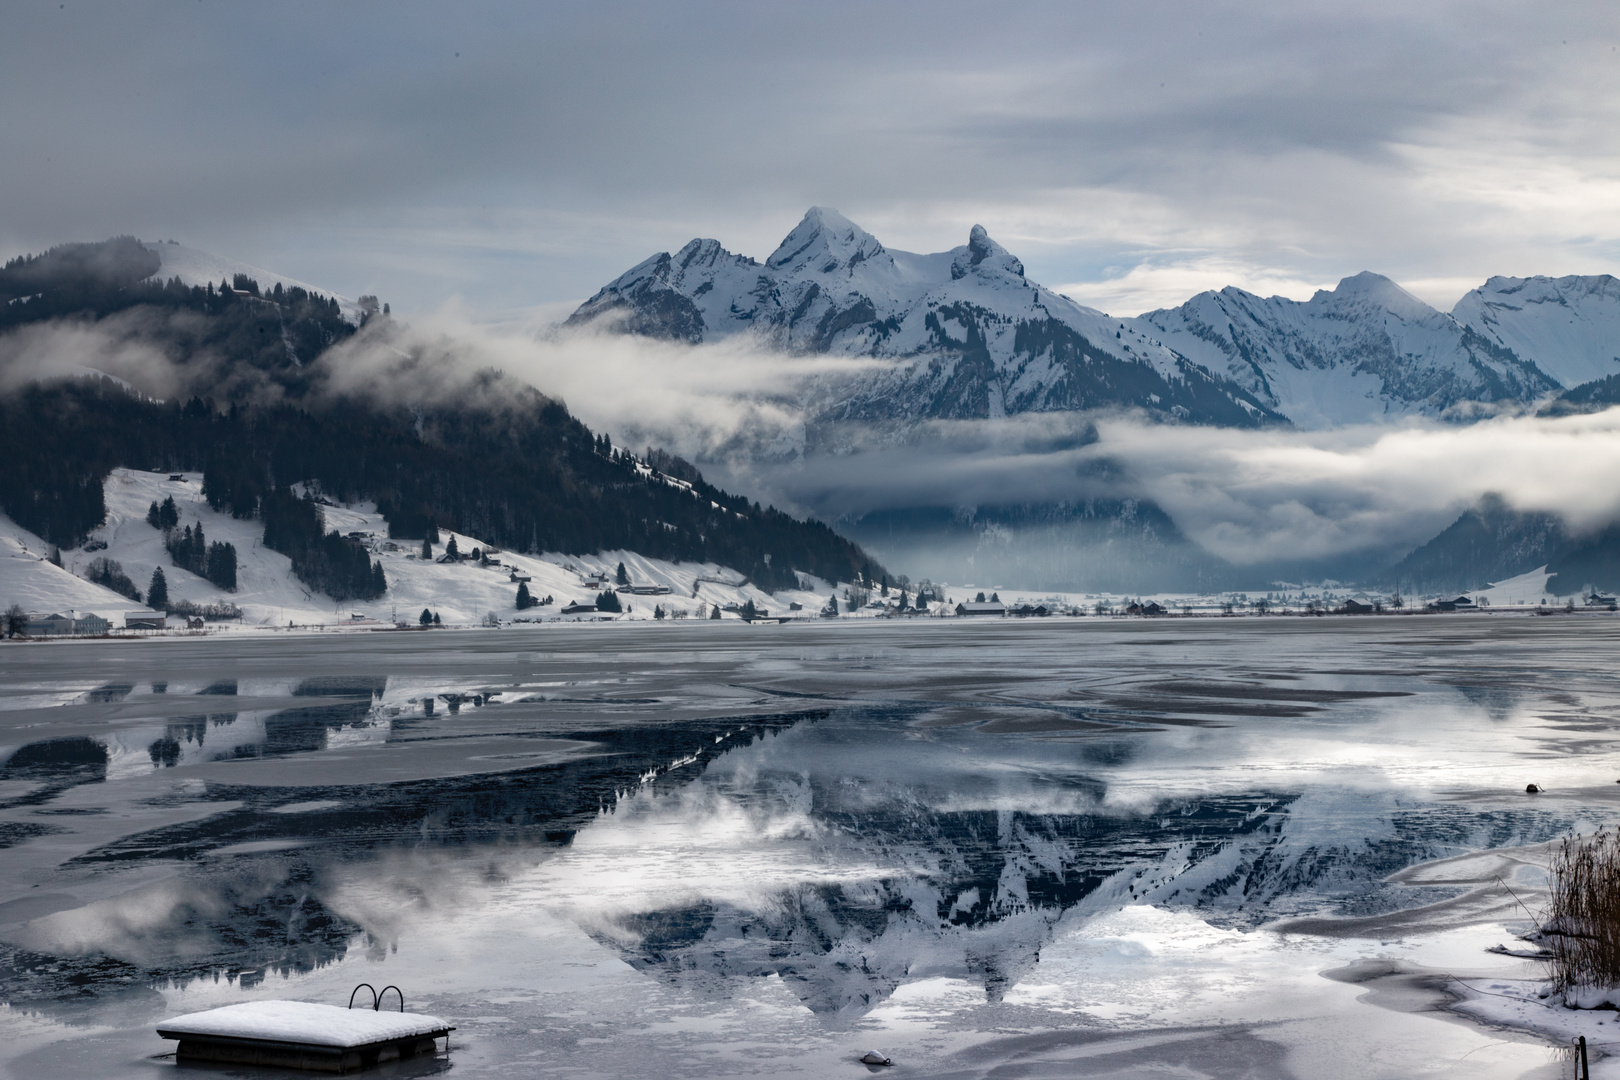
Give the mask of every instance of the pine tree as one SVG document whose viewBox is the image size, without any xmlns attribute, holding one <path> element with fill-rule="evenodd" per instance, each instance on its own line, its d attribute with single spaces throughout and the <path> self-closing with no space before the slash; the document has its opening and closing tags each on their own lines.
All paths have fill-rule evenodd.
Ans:
<svg viewBox="0 0 1620 1080">
<path fill-rule="evenodd" d="M 530 593 L 526 583 L 520 583 L 516 598 L 516 609 L 522 611 L 534 606 L 534 600 Z"/>
<path fill-rule="evenodd" d="M 663 609 L 661 605 L 655 605 L 653 616 L 655 620 L 663 620 L 666 616 L 665 610 Z"/>
<path fill-rule="evenodd" d="M 419 624 L 425 626 L 433 625 L 433 615 L 428 609 L 424 608 L 419 618 Z"/>
<path fill-rule="evenodd" d="M 147 592 L 147 606 L 155 610 L 162 610 L 166 608 L 168 603 L 168 596 L 166 579 L 161 567 L 156 567 L 154 571 Z"/>
<path fill-rule="evenodd" d="M 711 621 L 717 621 L 721 619 L 721 610 L 718 604 L 715 604 L 712 609 L 712 613 L 710 617 Z"/>
<path fill-rule="evenodd" d="M 425 561 L 431 561 L 433 557 L 431 543 L 428 539 L 424 538 L 420 554 L 421 559 Z"/>
<path fill-rule="evenodd" d="M 446 546 L 446 555 L 452 559 L 459 559 L 459 551 L 455 537 L 452 534 Z"/>
<path fill-rule="evenodd" d="M 146 516 L 146 520 L 148 524 L 157 529 L 161 529 L 161 522 L 160 511 L 158 503 L 154 500 L 151 503 Z"/>
<path fill-rule="evenodd" d="M 623 610 L 617 594 L 610 591 L 604 591 L 598 594 L 596 601 L 596 609 L 602 612 L 619 613 Z"/>
<path fill-rule="evenodd" d="M 432 620 L 434 626 L 441 626 L 441 620 L 439 614 L 435 612 Z"/>
<path fill-rule="evenodd" d="M 629 580 L 625 565 L 621 562 L 617 565 L 616 576 L 616 583 L 619 585 L 629 585 Z"/>
</svg>

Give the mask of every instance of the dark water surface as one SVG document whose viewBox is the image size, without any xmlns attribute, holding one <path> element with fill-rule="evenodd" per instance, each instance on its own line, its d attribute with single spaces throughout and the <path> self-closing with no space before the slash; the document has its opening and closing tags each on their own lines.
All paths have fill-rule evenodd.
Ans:
<svg viewBox="0 0 1620 1080">
<path fill-rule="evenodd" d="M 1397 871 L 1482 849 L 1522 852 L 1568 831 L 1620 819 L 1615 618 L 1463 617 L 742 625 L 598 626 L 425 634 L 366 633 L 6 646 L 0 661 L 0 986 L 12 1076 L 138 1076 L 173 1068 L 152 1028 L 164 1016 L 258 996 L 343 1002 L 356 982 L 400 984 L 412 1008 L 439 1013 L 460 1028 L 452 1056 L 403 1073 L 666 1075 L 853 1074 L 860 1050 L 880 1043 L 918 1075 L 1323 1075 L 1404 1075 L 1400 1047 L 1459 1060 L 1427 1075 L 1534 1075 L 1550 1065 L 1534 1041 L 1382 1009 L 1320 971 L 1393 951 L 1412 963 L 1476 964 L 1524 912 L 1497 886 Z M 1393 1045 L 1393 1059 L 1350 1068 L 1323 1033 L 1367 1030 Z M 1534 894 L 1534 858 L 1504 857 L 1499 874 Z"/>
</svg>

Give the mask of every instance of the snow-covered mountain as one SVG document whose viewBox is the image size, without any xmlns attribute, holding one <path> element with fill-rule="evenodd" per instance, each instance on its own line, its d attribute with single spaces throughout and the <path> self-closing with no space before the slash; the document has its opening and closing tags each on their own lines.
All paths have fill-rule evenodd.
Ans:
<svg viewBox="0 0 1620 1080">
<path fill-rule="evenodd" d="M 1417 414 L 1437 415 L 1466 403 L 1528 402 L 1558 389 L 1561 380 L 1537 363 L 1536 356 L 1425 304 L 1386 277 L 1364 271 L 1302 302 L 1278 296 L 1263 298 L 1233 287 L 1199 294 L 1179 307 L 1150 312 L 1127 322 L 1220 377 L 1232 381 L 1299 426 L 1316 428 Z M 1620 304 L 1614 305 L 1614 317 L 1620 322 Z"/>
<path fill-rule="evenodd" d="M 728 251 L 713 239 L 695 239 L 675 254 L 656 254 L 605 286 L 569 318 L 574 326 L 608 317 L 626 332 L 697 343 L 747 332 L 788 353 L 825 353 L 893 361 L 861 376 L 818 385 L 806 402 L 812 428 L 849 421 L 881 424 L 931 418 L 989 418 L 1027 412 L 1129 407 L 1195 422 L 1247 427 L 1285 420 L 1310 428 L 1419 415 L 1465 417 L 1502 402 L 1522 404 L 1620 371 L 1620 281 L 1610 276 L 1494 278 L 1467 295 L 1447 315 L 1377 273 L 1359 273 L 1303 302 L 1229 288 L 1200 294 L 1179 306 L 1121 320 L 1075 303 L 1027 279 L 1022 263 L 975 225 L 966 245 L 926 256 L 894 250 L 831 209 L 813 207 L 764 263 Z"/>
<path fill-rule="evenodd" d="M 1137 327 L 1075 303 L 1027 279 L 1022 263 L 975 225 L 964 246 L 928 255 L 892 250 L 833 210 L 814 206 L 764 263 L 728 251 L 715 240 L 695 239 L 676 253 L 654 255 L 608 284 L 569 317 L 573 326 L 614 316 L 628 332 L 697 343 L 748 332 L 785 351 L 871 357 L 894 361 L 864 375 L 822 388 L 811 409 L 820 422 L 990 418 L 1025 412 L 1131 406 L 1192 421 L 1252 427 L 1281 419 L 1243 389 L 1166 348 Z"/>
<path fill-rule="evenodd" d="M 1537 276 L 1528 278 L 1494 277 L 1464 296 L 1453 309 L 1452 317 L 1493 343 L 1531 361 L 1567 389 L 1620 373 L 1620 281 L 1609 274 L 1552 278 Z"/>
</svg>

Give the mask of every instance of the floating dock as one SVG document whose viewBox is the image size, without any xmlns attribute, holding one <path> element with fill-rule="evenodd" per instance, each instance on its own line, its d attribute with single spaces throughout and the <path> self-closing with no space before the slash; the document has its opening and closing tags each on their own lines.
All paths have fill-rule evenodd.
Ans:
<svg viewBox="0 0 1620 1080">
<path fill-rule="evenodd" d="M 272 1000 L 236 1004 L 176 1017 L 156 1028 L 162 1038 L 179 1040 L 176 1055 L 179 1063 L 211 1063 L 271 1066 L 339 1074 L 363 1070 L 385 1062 L 436 1052 L 438 1039 L 444 1038 L 446 1052 L 452 1027 L 439 1018 L 423 1014 L 380 1012 L 370 1008 L 354 1009 L 304 1002 Z"/>
</svg>

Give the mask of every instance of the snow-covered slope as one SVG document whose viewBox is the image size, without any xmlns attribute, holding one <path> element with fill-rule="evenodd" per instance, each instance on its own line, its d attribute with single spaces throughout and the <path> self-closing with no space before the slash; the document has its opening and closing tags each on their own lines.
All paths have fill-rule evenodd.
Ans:
<svg viewBox="0 0 1620 1080">
<path fill-rule="evenodd" d="M 286 290 L 295 287 L 337 299 L 346 318 L 358 322 L 360 311 L 354 300 L 327 289 L 281 275 L 265 269 L 219 256 L 170 241 L 144 242 L 144 247 L 158 255 L 162 261 L 161 269 L 154 276 L 165 281 L 176 276 L 187 286 L 203 286 L 232 280 L 236 274 L 243 274 L 258 282 L 262 290 L 269 291 L 278 283 Z"/>
<path fill-rule="evenodd" d="M 1145 334 L 1157 335 L 1168 347 L 1240 386 L 1302 427 L 1322 427 L 1416 414 L 1436 415 L 1463 402 L 1530 401 L 1557 388 L 1557 382 L 1531 358 L 1430 307 L 1381 274 L 1361 273 L 1303 303 L 1280 297 L 1263 298 L 1233 287 L 1202 293 L 1177 308 L 1157 310 L 1127 321 Z"/>
<path fill-rule="evenodd" d="M 1609 275 L 1550 277 L 1537 276 L 1528 278 L 1494 277 L 1462 298 L 1452 310 L 1453 317 L 1488 340 L 1531 361 L 1566 388 L 1620 374 L 1620 281 Z"/>
<path fill-rule="evenodd" d="M 713 341 L 746 331 L 783 350 L 880 358 L 895 361 L 873 373 L 824 388 L 812 406 L 821 420 L 889 421 L 928 418 L 982 418 L 1034 411 L 1132 406 L 1203 422 L 1250 426 L 1278 419 L 1243 390 L 1184 359 L 1135 327 L 1075 303 L 1027 279 L 1022 263 L 975 225 L 964 246 L 927 256 L 892 250 L 833 210 L 814 207 L 764 263 L 727 251 L 715 240 L 695 239 L 675 254 L 657 254 L 606 285 L 568 320 L 576 325 L 611 316 L 630 332 L 692 342 Z"/>
<path fill-rule="evenodd" d="M 389 589 L 379 600 L 339 603 L 312 591 L 293 575 L 289 558 L 262 546 L 263 523 L 211 510 L 201 492 L 201 474 L 168 475 L 115 468 L 104 486 L 108 517 L 86 544 L 106 543 L 106 548 L 64 550 L 61 569 L 46 561 L 49 544 L 0 515 L 0 609 L 17 602 L 27 611 L 95 613 L 122 627 L 124 613 L 143 606 L 82 578 L 93 558 L 114 559 L 144 593 L 156 567 L 163 567 L 171 600 L 188 600 L 198 604 L 231 603 L 242 608 L 244 625 L 340 625 L 356 615 L 386 623 L 415 620 L 426 607 L 448 624 L 476 624 L 492 611 L 502 620 L 553 621 L 570 602 L 594 603 L 599 593 L 585 585 L 588 574 L 612 574 L 622 562 L 633 585 L 667 585 L 668 595 L 620 595 L 630 609 L 621 619 L 651 619 L 656 605 L 681 618 L 708 615 L 715 606 L 740 605 L 749 601 L 780 615 L 795 601 L 811 616 L 825 603 L 834 586 L 806 579 L 812 589 L 769 594 L 749 584 L 739 572 L 711 563 L 674 563 L 620 550 L 587 556 L 495 554 L 502 566 L 486 568 L 472 562 L 444 563 L 419 559 L 420 541 L 387 541 L 388 525 L 370 504 L 322 507 L 327 529 L 363 534 L 385 573 Z M 230 593 L 174 565 L 163 545 L 163 535 L 144 520 L 150 503 L 174 497 L 183 526 L 201 525 L 208 540 L 234 544 L 238 555 L 238 588 Z M 518 613 L 513 572 L 530 577 L 529 589 L 537 600 L 551 595 L 556 603 Z M 489 547 L 477 537 L 441 531 L 440 555 L 453 535 L 462 553 Z"/>
</svg>

